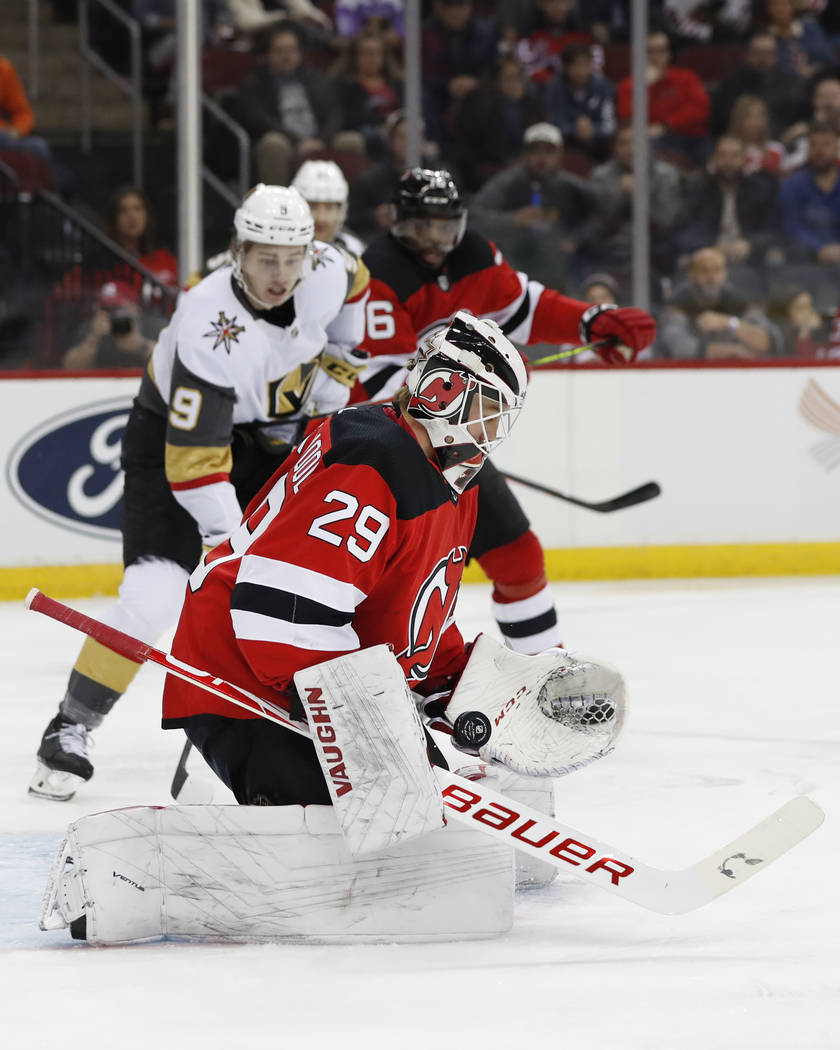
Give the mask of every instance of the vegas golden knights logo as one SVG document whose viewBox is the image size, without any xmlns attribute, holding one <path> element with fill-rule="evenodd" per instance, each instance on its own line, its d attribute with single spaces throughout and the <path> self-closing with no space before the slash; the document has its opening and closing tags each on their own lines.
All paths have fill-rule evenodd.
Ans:
<svg viewBox="0 0 840 1050">
<path fill-rule="evenodd" d="M 268 401 L 267 414 L 273 418 L 282 418 L 299 412 L 305 403 L 312 386 L 318 366 L 318 358 L 297 366 L 286 377 L 268 383 Z"/>
</svg>

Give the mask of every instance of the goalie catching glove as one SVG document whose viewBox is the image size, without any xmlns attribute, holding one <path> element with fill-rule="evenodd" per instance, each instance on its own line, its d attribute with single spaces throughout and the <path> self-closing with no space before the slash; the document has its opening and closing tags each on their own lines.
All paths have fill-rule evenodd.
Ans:
<svg viewBox="0 0 840 1050">
<path fill-rule="evenodd" d="M 636 307 L 619 307 L 613 304 L 597 304 L 585 311 L 580 322 L 580 337 L 585 344 L 598 340 L 613 339 L 613 345 L 599 348 L 595 351 L 604 362 L 611 365 L 620 365 L 634 361 L 641 351 L 652 344 L 656 336 L 656 323 L 651 315 Z"/>
<path fill-rule="evenodd" d="M 623 723 L 626 708 L 625 683 L 619 672 L 608 666 L 557 648 L 529 657 L 510 650 L 483 633 L 476 640 L 464 670 L 444 712 L 452 724 L 454 741 L 461 749 L 478 755 L 484 762 L 496 762 L 526 776 L 561 776 L 587 765 L 612 751 Z"/>
</svg>

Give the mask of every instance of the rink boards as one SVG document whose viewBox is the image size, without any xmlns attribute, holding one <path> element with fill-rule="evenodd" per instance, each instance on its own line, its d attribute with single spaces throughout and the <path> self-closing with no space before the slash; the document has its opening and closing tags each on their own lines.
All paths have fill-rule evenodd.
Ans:
<svg viewBox="0 0 840 1050">
<path fill-rule="evenodd" d="M 598 514 L 519 486 L 513 486 L 546 550 L 551 579 L 840 573 L 840 367 L 793 367 L 663 368 L 546 370 L 533 374 L 525 409 L 512 438 L 495 459 L 501 468 L 588 501 L 608 499 L 651 480 L 659 483 L 663 493 L 654 500 L 612 513 Z M 0 504 L 5 542 L 0 557 L 0 598 L 21 598 L 31 586 L 41 586 L 57 597 L 114 592 L 120 576 L 120 440 L 138 378 L 8 378 L 0 382 L 0 455 L 4 464 Z M 477 565 L 469 567 L 466 579 L 481 579 Z"/>
</svg>

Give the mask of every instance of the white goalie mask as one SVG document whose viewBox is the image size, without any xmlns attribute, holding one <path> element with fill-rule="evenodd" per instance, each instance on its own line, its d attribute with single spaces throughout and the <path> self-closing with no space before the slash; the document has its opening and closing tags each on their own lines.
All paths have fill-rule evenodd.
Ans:
<svg viewBox="0 0 840 1050">
<path fill-rule="evenodd" d="M 312 268 L 312 243 L 314 236 L 314 222 L 308 205 L 297 189 L 259 183 L 246 194 L 234 215 L 233 276 L 246 293 L 263 309 L 271 308 L 271 304 L 257 299 L 247 284 L 241 268 L 246 244 L 255 244 L 288 247 L 304 247 L 306 251 L 298 284 L 305 279 Z"/>
<path fill-rule="evenodd" d="M 425 430 L 432 444 L 436 461 L 450 487 L 460 494 L 480 469 L 485 459 L 508 435 L 523 405 L 527 383 L 527 373 L 520 354 L 494 321 L 477 318 L 465 311 L 459 311 L 448 326 L 425 341 L 410 366 L 406 382 L 410 395 L 407 411 Z"/>
</svg>

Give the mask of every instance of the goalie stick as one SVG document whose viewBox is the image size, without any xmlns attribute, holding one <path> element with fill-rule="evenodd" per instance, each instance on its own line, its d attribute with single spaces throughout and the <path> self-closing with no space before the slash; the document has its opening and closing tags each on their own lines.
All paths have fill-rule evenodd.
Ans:
<svg viewBox="0 0 840 1050">
<path fill-rule="evenodd" d="M 795 796 L 763 821 L 697 863 L 681 870 L 656 869 L 613 847 L 490 789 L 479 781 L 471 781 L 437 767 L 435 773 L 449 817 L 552 864 L 570 875 L 661 914 L 679 914 L 694 910 L 724 894 L 756 874 L 819 827 L 825 817 L 819 806 L 806 796 Z M 104 646 L 137 663 L 152 661 L 171 673 L 231 703 L 301 735 L 309 736 L 308 727 L 293 720 L 275 703 L 181 661 L 33 589 L 25 599 L 26 606 L 90 636 Z"/>
</svg>

